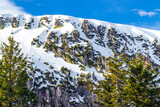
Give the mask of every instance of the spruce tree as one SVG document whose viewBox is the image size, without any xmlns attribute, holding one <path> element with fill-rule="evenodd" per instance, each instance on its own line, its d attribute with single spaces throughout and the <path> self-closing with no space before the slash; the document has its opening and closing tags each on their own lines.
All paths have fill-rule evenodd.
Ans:
<svg viewBox="0 0 160 107">
<path fill-rule="evenodd" d="M 123 89 L 125 82 L 125 80 L 126 70 L 122 68 L 124 68 L 123 63 L 124 65 L 124 55 L 119 56 L 118 57 L 115 53 L 114 58 L 109 57 L 108 60 L 109 60 L 108 64 L 109 68 L 107 72 L 109 72 L 104 74 L 105 80 L 100 81 L 100 84 L 98 89 L 97 90 L 97 94 L 98 100 L 100 105 L 107 107 L 124 107 L 125 103 L 124 105 L 123 98 Z"/>
<path fill-rule="evenodd" d="M 22 54 L 20 47 L 19 49 L 19 44 L 15 41 L 14 41 L 13 37 L 9 37 L 8 40 L 9 44 L 3 42 L 1 45 L 1 53 L 2 57 L 0 61 L 0 106 L 5 107 L 31 107 L 29 106 L 33 107 L 36 105 L 37 101 L 37 99 L 36 94 L 31 91 L 27 88 L 27 84 L 29 77 L 27 73 L 27 72 L 29 69 L 27 58 L 28 57 L 24 57 L 23 52 Z"/>
<path fill-rule="evenodd" d="M 159 97 L 160 90 L 160 86 L 159 88 L 160 83 L 159 72 L 155 72 L 155 69 L 153 69 L 151 64 L 148 63 L 148 60 L 144 61 L 142 60 L 144 59 L 141 55 L 137 55 L 136 61 L 133 57 L 130 61 L 127 61 L 127 67 L 128 75 L 127 84 L 124 89 L 125 99 L 123 100 L 131 105 L 129 106 L 140 107 L 159 107 L 160 105 L 160 95 Z"/>
<path fill-rule="evenodd" d="M 138 54 L 136 58 L 128 59 L 129 58 L 124 58 L 124 55 L 118 56 L 115 55 L 113 59 L 108 57 L 109 61 L 108 65 L 109 67 L 108 71 L 109 73 L 104 74 L 105 80 L 101 80 L 99 86 L 96 90 L 97 93 L 98 103 L 103 106 L 110 107 L 159 107 L 160 105 L 160 88 L 159 84 L 160 84 L 159 72 L 155 72 L 155 68 L 154 70 L 152 64 L 149 64 L 148 59 L 148 57 L 146 61 L 144 61 L 144 58 L 140 55 Z"/>
</svg>

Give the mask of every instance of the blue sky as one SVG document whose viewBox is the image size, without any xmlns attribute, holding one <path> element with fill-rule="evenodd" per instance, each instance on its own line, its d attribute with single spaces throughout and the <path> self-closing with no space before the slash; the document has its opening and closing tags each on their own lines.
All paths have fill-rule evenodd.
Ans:
<svg viewBox="0 0 160 107">
<path fill-rule="evenodd" d="M 10 12 L 15 10 L 15 13 L 27 13 L 33 15 L 49 15 L 60 14 L 67 15 L 84 18 L 89 18 L 101 20 L 115 23 L 119 23 L 124 24 L 133 25 L 141 27 L 160 30 L 160 0 L 0 0 L 1 4 L 0 5 L 0 12 L 3 8 L 5 4 L 7 8 L 4 9 L 9 10 L 4 13 Z M 11 9 L 7 7 L 12 7 L 12 9 Z M 6 5 L 8 4 L 9 6 Z"/>
</svg>

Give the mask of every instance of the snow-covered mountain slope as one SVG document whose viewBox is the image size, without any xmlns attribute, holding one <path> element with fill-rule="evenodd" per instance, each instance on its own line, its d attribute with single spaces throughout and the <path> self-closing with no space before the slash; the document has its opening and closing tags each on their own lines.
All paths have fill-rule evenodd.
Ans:
<svg viewBox="0 0 160 107">
<path fill-rule="evenodd" d="M 66 77 L 72 77 L 69 79 L 67 79 L 72 87 L 74 87 L 74 91 L 79 88 L 78 79 L 76 78 L 85 77 L 83 74 L 88 75 L 96 84 L 98 79 L 99 80 L 103 79 L 103 72 L 107 71 L 108 68 L 106 64 L 107 62 L 107 57 L 114 55 L 114 51 L 119 54 L 123 52 L 129 57 L 134 57 L 138 53 L 142 54 L 145 57 L 149 57 L 154 66 L 159 67 L 160 65 L 160 31 L 146 29 L 133 26 L 112 23 L 90 19 L 84 19 L 61 15 L 29 16 L 31 15 L 0 15 L 0 43 L 7 42 L 7 38 L 10 36 L 14 36 L 14 39 L 19 43 L 23 53 L 28 56 L 30 61 L 34 63 L 35 72 L 31 73 L 32 81 L 28 87 L 34 87 L 35 90 L 40 90 L 45 87 L 56 87 L 66 83 L 64 83 Z M 39 98 L 39 105 L 41 105 L 41 100 L 44 98 L 46 102 L 53 102 L 58 101 L 57 106 L 61 100 L 54 99 L 49 97 L 52 95 L 45 93 L 49 93 L 54 90 L 56 93 L 60 92 L 57 96 L 61 98 L 63 93 L 65 93 L 67 88 L 65 86 L 64 92 L 60 91 L 57 89 L 49 88 L 49 90 L 37 91 L 38 95 L 42 97 Z M 66 102 L 63 100 L 62 102 L 70 106 L 69 102 L 80 103 L 84 106 L 87 102 L 87 104 L 92 101 L 88 100 L 86 102 L 87 96 L 84 95 L 80 96 L 75 92 L 75 95 L 66 93 Z M 92 94 L 87 95 L 91 96 Z"/>
<path fill-rule="evenodd" d="M 66 33 L 71 37 L 70 33 L 74 30 L 78 30 L 80 37 L 90 42 L 93 47 L 96 51 L 100 52 L 101 55 L 106 57 L 114 55 L 113 54 L 112 49 L 105 45 L 109 42 L 107 35 L 113 32 L 108 30 L 113 29 L 114 29 L 113 33 L 113 35 L 115 30 L 116 34 L 112 36 L 115 36 L 117 33 L 120 37 L 121 36 L 118 41 L 119 42 L 124 45 L 119 46 L 118 50 L 121 51 L 124 47 L 125 49 L 124 43 L 129 49 L 129 50 L 127 54 L 131 55 L 140 52 L 145 55 L 146 54 L 148 54 L 153 60 L 156 64 L 160 64 L 160 59 L 153 55 L 154 50 L 153 52 L 151 45 L 154 44 L 154 40 L 156 39 L 157 40 L 157 44 L 160 44 L 160 31 L 146 29 L 133 26 L 119 24 L 115 24 L 107 22 L 99 21 L 100 20 L 86 19 L 76 18 L 74 17 L 61 15 L 43 16 L 33 16 L 25 15 L 27 16 L 19 15 L 14 16 L 10 15 L 1 15 L 0 20 L 0 26 L 1 28 L 0 33 L 1 37 L 1 41 L 6 41 L 8 36 L 12 35 L 14 36 L 16 41 L 20 42 L 24 52 L 25 53 L 30 56 L 31 55 L 37 55 L 35 56 L 39 58 L 45 53 L 41 54 L 43 52 L 39 52 L 37 51 L 39 50 L 43 51 L 43 49 L 38 49 L 34 51 L 36 49 L 35 47 L 31 45 L 32 40 L 38 36 L 41 41 L 44 42 L 47 40 L 48 35 L 52 32 L 54 32 L 59 36 Z M 142 45 L 150 45 L 148 49 L 144 49 Z M 55 23 L 60 24 L 58 29 L 55 24 Z M 138 38 L 140 39 L 144 39 L 144 41 L 139 41 Z M 40 53 L 39 57 L 35 52 L 36 52 Z M 116 40 L 117 38 L 112 37 Z M 100 40 L 101 44 L 98 43 Z M 134 40 L 132 39 L 137 38 Z M 45 58 L 41 59 L 44 60 Z M 81 27 L 84 26 L 83 28 Z M 129 52 L 132 51 L 134 52 Z"/>
</svg>

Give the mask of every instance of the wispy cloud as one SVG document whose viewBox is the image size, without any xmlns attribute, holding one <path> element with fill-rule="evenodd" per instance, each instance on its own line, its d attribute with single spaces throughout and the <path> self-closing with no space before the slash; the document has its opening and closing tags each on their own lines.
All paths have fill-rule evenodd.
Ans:
<svg viewBox="0 0 160 107">
<path fill-rule="evenodd" d="M 22 9 L 24 8 L 20 7 L 16 6 L 14 2 L 9 0 L 0 0 L 0 14 L 28 14 Z"/>
<path fill-rule="evenodd" d="M 35 0 L 20 0 L 18 1 L 28 2 L 33 1 Z"/>
<path fill-rule="evenodd" d="M 154 9 L 154 11 L 156 11 L 160 12 L 160 9 Z"/>
<path fill-rule="evenodd" d="M 135 10 L 132 11 L 136 11 L 138 15 L 139 14 L 142 18 L 143 16 L 147 16 L 151 17 L 157 15 L 158 13 L 154 11 L 150 11 L 148 12 L 144 10 L 133 9 Z"/>
</svg>

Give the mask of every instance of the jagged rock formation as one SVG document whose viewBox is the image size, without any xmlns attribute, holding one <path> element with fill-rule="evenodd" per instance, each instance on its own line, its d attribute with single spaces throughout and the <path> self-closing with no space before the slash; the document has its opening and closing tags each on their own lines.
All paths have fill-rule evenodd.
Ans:
<svg viewBox="0 0 160 107">
<path fill-rule="evenodd" d="M 97 107 L 96 101 L 96 97 L 89 88 L 90 88 L 90 84 L 97 84 L 99 80 L 103 79 L 103 73 L 108 71 L 107 61 L 107 57 L 113 56 L 115 51 L 118 54 L 125 53 L 126 56 L 130 57 L 134 57 L 138 52 L 144 56 L 144 60 L 149 59 L 148 63 L 153 63 L 153 66 L 159 69 L 160 65 L 160 35 L 159 37 L 160 31 L 154 31 L 136 27 L 116 24 L 94 20 L 81 19 L 67 16 L 57 16 L 59 15 L 51 16 L 22 16 L 2 15 L 0 18 L 0 41 L 5 41 L 9 35 L 14 36 L 16 41 L 19 42 L 21 47 L 24 54 L 28 56 L 30 61 L 34 67 L 34 70 L 29 72 L 30 78 L 28 84 L 28 88 L 35 91 L 39 97 L 38 102 L 39 107 L 43 106 L 48 107 L 58 107 L 62 106 L 69 107 Z"/>
</svg>

